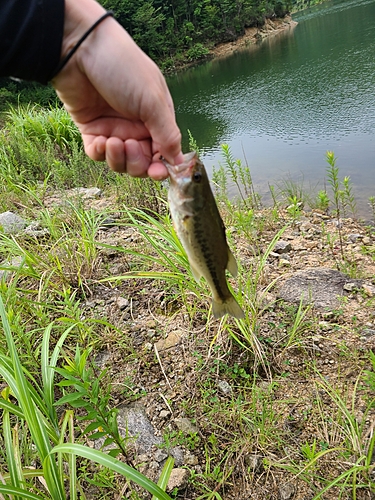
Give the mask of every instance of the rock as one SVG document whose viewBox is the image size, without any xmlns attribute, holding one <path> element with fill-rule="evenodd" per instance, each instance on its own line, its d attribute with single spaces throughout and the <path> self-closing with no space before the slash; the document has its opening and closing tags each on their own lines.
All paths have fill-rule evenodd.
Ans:
<svg viewBox="0 0 375 500">
<path fill-rule="evenodd" d="M 302 222 L 299 227 L 300 231 L 305 233 L 313 229 L 313 224 L 310 222 Z"/>
<path fill-rule="evenodd" d="M 261 455 L 257 454 L 249 454 L 245 456 L 245 465 L 249 468 L 252 473 L 262 472 L 264 467 L 263 464 L 263 458 Z"/>
<path fill-rule="evenodd" d="M 232 388 L 228 382 L 224 380 L 219 380 L 218 385 L 218 389 L 225 395 L 230 395 L 232 392 Z"/>
<path fill-rule="evenodd" d="M 187 418 L 183 417 L 179 418 L 175 418 L 174 421 L 175 424 L 178 429 L 185 434 L 193 434 L 198 432 L 198 428 Z"/>
<path fill-rule="evenodd" d="M 110 351 L 106 350 L 104 350 L 99 352 L 98 353 L 94 358 L 94 362 L 97 367 L 103 370 L 107 362 L 111 360 L 112 357 Z"/>
<path fill-rule="evenodd" d="M 176 346 L 177 345 L 181 342 L 181 336 L 180 332 L 176 331 L 172 332 L 164 339 L 159 340 L 155 345 L 158 351 L 163 351 Z"/>
<path fill-rule="evenodd" d="M 182 448 L 178 446 L 177 446 L 170 449 L 169 450 L 169 454 L 173 457 L 175 461 L 174 465 L 178 467 L 184 465 L 185 461 L 185 457 L 184 452 Z"/>
<path fill-rule="evenodd" d="M 347 283 L 343 286 L 343 288 L 344 290 L 348 292 L 352 292 L 358 289 L 358 287 L 355 283 L 351 282 Z"/>
<path fill-rule="evenodd" d="M 375 287 L 371 285 L 365 284 L 363 284 L 362 287 L 363 290 L 368 297 L 373 297 L 375 294 Z"/>
<path fill-rule="evenodd" d="M 292 247 L 290 243 L 284 240 L 281 240 L 277 241 L 272 251 L 278 254 L 281 254 L 290 252 L 292 249 Z"/>
<path fill-rule="evenodd" d="M 337 309 L 340 305 L 339 297 L 345 295 L 344 287 L 350 283 L 357 288 L 361 288 L 363 281 L 358 279 L 352 279 L 338 271 L 326 268 L 312 268 L 306 270 L 297 272 L 290 278 L 286 280 L 280 288 L 277 297 L 288 302 L 299 304 L 302 298 L 304 304 L 311 304 L 320 309 Z"/>
<path fill-rule="evenodd" d="M 292 484 L 288 483 L 285 483 L 279 487 L 279 496 L 280 500 L 288 500 L 292 499 L 295 494 L 295 488 Z"/>
<path fill-rule="evenodd" d="M 154 457 L 155 461 L 159 463 L 168 458 L 168 453 L 163 449 L 158 448 L 155 452 L 154 455 Z"/>
<path fill-rule="evenodd" d="M 361 333 L 361 335 L 367 338 L 374 337 L 375 337 L 375 331 L 374 329 L 366 328 Z"/>
<path fill-rule="evenodd" d="M 290 267 L 291 264 L 289 260 L 282 258 L 279 261 L 279 267 Z"/>
<path fill-rule="evenodd" d="M 170 413 L 170 411 L 168 410 L 161 410 L 159 414 L 159 417 L 163 419 L 165 419 L 169 417 Z"/>
<path fill-rule="evenodd" d="M 49 230 L 46 228 L 42 228 L 39 222 L 34 221 L 24 229 L 23 233 L 31 237 L 38 239 L 38 238 L 42 238 L 46 236 L 49 236 L 50 234 Z"/>
<path fill-rule="evenodd" d="M 149 453 L 154 445 L 160 445 L 162 441 L 161 437 L 155 435 L 155 430 L 147 417 L 145 408 L 138 403 L 124 406 L 119 408 L 118 419 L 118 423 L 120 435 L 124 437 L 134 437 L 135 446 L 139 454 Z"/>
<path fill-rule="evenodd" d="M 188 449 L 187 451 L 184 458 L 184 464 L 190 466 L 194 466 L 198 465 L 199 461 L 198 457 L 190 452 Z"/>
<path fill-rule="evenodd" d="M 355 243 L 359 240 L 362 239 L 362 235 L 361 235 L 358 233 L 348 234 L 348 239 L 351 243 Z"/>
<path fill-rule="evenodd" d="M 189 476 L 189 471 L 186 469 L 178 468 L 174 468 L 171 472 L 168 482 L 167 488 L 167 492 L 172 492 L 175 488 L 180 489 L 184 488 L 186 486 Z"/>
<path fill-rule="evenodd" d="M 87 188 L 83 187 L 79 188 L 76 188 L 72 190 L 72 194 L 75 195 L 79 196 L 86 200 L 90 199 L 94 199 L 98 198 L 102 196 L 103 192 L 102 190 L 96 187 Z"/>
<path fill-rule="evenodd" d="M 29 224 L 25 220 L 12 212 L 8 211 L 0 214 L 0 228 L 4 234 L 14 234 L 19 232 L 23 230 Z"/>
<path fill-rule="evenodd" d="M 115 301 L 116 306 L 120 309 L 120 311 L 124 310 L 125 308 L 129 306 L 129 300 L 123 297 L 117 297 Z"/>
</svg>

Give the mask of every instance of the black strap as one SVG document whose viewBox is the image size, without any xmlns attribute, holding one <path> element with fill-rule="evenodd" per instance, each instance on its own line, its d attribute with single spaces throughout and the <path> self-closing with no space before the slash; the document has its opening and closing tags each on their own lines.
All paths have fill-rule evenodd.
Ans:
<svg viewBox="0 0 375 500">
<path fill-rule="evenodd" d="M 108 17 L 113 17 L 114 15 L 113 11 L 108 11 L 100 17 L 84 34 L 78 41 L 75 45 L 68 53 L 59 63 L 57 67 L 54 72 L 53 76 L 56 76 L 63 68 L 68 62 L 84 41 L 101 22 Z"/>
</svg>

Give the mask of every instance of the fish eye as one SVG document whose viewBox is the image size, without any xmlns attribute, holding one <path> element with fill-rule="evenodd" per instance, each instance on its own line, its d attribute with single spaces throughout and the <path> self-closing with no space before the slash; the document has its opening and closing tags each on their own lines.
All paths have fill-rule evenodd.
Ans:
<svg viewBox="0 0 375 500">
<path fill-rule="evenodd" d="M 202 176 L 201 172 L 197 171 L 195 173 L 194 171 L 193 177 L 193 181 L 197 183 L 201 182 Z"/>
</svg>

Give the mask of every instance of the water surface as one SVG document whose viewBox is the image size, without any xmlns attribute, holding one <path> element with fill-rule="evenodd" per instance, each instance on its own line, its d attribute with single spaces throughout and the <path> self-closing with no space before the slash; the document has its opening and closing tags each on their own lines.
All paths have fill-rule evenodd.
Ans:
<svg viewBox="0 0 375 500">
<path fill-rule="evenodd" d="M 268 184 L 276 184 L 283 178 L 290 178 L 299 183 L 303 177 L 305 185 L 324 187 L 326 164 L 324 159 L 326 150 L 333 150 L 337 157 L 341 176 L 350 175 L 358 201 L 359 215 L 368 216 L 367 199 L 375 193 L 375 0 L 333 0 L 295 15 L 297 26 L 230 56 L 213 60 L 169 79 L 169 84 L 175 103 L 178 122 L 185 137 L 184 149 L 187 150 L 187 128 L 202 148 L 202 156 L 209 171 L 222 160 L 220 145 L 226 143 L 230 144 L 234 156 L 248 162 L 257 191 L 267 198 Z"/>
</svg>

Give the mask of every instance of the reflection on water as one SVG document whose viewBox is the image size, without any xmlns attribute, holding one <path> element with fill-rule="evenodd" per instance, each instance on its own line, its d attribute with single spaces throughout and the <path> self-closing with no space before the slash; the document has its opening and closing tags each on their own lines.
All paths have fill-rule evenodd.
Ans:
<svg viewBox="0 0 375 500">
<path fill-rule="evenodd" d="M 323 183 L 326 165 L 324 159 L 326 150 L 332 150 L 336 153 L 341 176 L 350 175 L 355 188 L 356 195 L 362 197 L 361 212 L 364 213 L 367 198 L 375 193 L 375 22 L 375 0 L 353 1 L 335 0 L 296 15 L 298 26 L 229 57 L 214 60 L 170 79 L 169 83 L 176 107 L 177 119 L 185 137 L 188 128 L 203 150 L 203 158 L 209 170 L 221 160 L 220 143 L 227 142 L 235 156 L 247 160 L 250 166 L 255 184 L 260 192 L 265 192 L 269 182 L 274 183 L 289 174 L 295 181 L 302 175 L 307 181 Z"/>
</svg>

